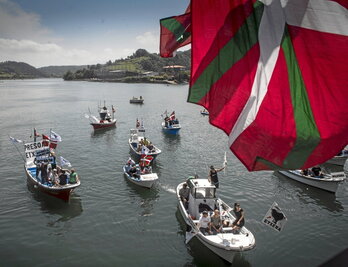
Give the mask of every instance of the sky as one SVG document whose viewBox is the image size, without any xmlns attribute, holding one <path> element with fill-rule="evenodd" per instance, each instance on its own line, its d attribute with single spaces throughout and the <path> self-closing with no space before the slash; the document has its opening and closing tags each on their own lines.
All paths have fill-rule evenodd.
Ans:
<svg viewBox="0 0 348 267">
<path fill-rule="evenodd" d="M 0 0 L 0 62 L 7 61 L 25 62 L 35 67 L 58 65 L 82 65 L 101 64 L 129 56 L 141 47 L 152 53 L 159 53 L 159 20 L 166 17 L 183 14 L 188 6 L 189 0 L 61 0 Z"/>
</svg>

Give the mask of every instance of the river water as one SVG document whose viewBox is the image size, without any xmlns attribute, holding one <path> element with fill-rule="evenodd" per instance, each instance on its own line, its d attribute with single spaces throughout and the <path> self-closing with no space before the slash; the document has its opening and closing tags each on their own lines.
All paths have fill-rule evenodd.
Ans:
<svg viewBox="0 0 348 267">
<path fill-rule="evenodd" d="M 227 266 L 225 262 L 194 241 L 187 247 L 181 218 L 178 212 L 175 191 L 176 186 L 190 175 L 196 173 L 201 177 L 207 177 L 209 165 L 222 166 L 225 151 L 227 151 L 228 170 L 219 173 L 220 183 L 219 196 L 232 206 L 234 202 L 239 201 L 246 214 L 246 225 L 255 235 L 256 247 L 251 251 L 238 254 L 232 266 L 317 266 L 348 247 L 348 188 L 346 180 L 340 187 L 335 195 L 293 181 L 271 171 L 249 173 L 228 149 L 228 138 L 223 132 L 209 124 L 208 118 L 200 115 L 201 107 L 186 102 L 189 86 L 170 86 L 158 84 L 132 84 L 85 82 L 65 82 L 59 79 L 0 81 L 0 118 L 1 122 L 0 141 L 0 266 Z M 73 193 L 69 204 L 42 194 L 27 186 L 22 160 L 16 149 L 9 141 L 8 135 L 24 140 L 28 140 L 34 126 L 39 133 L 48 133 L 51 128 L 63 137 L 56 153 L 70 161 L 80 175 L 83 184 Z M 153 168 L 159 174 L 159 181 L 152 190 L 141 189 L 126 181 L 122 172 L 122 167 L 130 153 L 128 145 L 129 129 L 134 127 L 136 118 L 143 118 L 148 138 L 162 150 Z M 117 128 L 95 134 L 84 115 L 90 110 L 97 116 L 97 104 L 105 100 L 109 107 L 112 103 L 116 108 Z M 260 222 L 274 200 L 282 208 L 288 219 L 283 231 L 279 233 Z M 161 130 L 161 114 L 166 110 L 175 110 L 182 126 L 180 133 L 174 136 L 164 134 Z M 144 105 L 129 104 L 129 98 L 142 95 L 145 100 Z"/>
</svg>

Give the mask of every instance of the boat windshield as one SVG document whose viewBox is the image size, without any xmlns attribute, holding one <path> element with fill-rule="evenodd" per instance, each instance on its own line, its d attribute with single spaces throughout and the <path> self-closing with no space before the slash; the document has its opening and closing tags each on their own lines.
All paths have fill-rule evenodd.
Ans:
<svg viewBox="0 0 348 267">
<path fill-rule="evenodd" d="M 195 198 L 198 199 L 202 198 L 207 199 L 214 199 L 215 197 L 215 188 L 196 188 L 195 191 Z"/>
</svg>

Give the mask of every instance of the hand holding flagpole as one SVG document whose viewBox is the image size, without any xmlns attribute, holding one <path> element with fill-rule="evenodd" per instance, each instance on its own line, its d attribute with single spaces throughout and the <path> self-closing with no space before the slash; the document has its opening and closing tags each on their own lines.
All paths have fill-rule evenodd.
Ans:
<svg viewBox="0 0 348 267">
<path fill-rule="evenodd" d="M 225 174 L 226 169 L 227 165 L 227 161 L 226 152 L 225 150 L 224 159 L 223 165 L 224 169 L 224 176 Z"/>
</svg>

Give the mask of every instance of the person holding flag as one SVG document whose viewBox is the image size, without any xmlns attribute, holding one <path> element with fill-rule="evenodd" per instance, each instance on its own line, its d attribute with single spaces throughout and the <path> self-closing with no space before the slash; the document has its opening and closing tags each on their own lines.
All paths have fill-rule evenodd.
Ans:
<svg viewBox="0 0 348 267">
<path fill-rule="evenodd" d="M 215 185 L 216 188 L 219 188 L 219 182 L 217 172 L 219 172 L 223 170 L 224 168 L 225 170 L 226 165 L 219 169 L 215 169 L 213 165 L 211 166 L 210 167 L 209 175 L 208 180 L 212 183 L 210 184 Z"/>
</svg>

